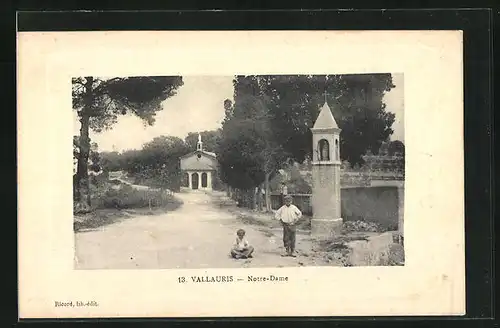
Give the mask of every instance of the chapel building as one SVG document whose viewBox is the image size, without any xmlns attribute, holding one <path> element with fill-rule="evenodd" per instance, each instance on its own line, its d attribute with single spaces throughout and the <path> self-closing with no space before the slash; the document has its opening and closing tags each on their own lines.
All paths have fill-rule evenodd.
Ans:
<svg viewBox="0 0 500 328">
<path fill-rule="evenodd" d="M 218 163 L 215 153 L 206 151 L 204 150 L 200 135 L 198 135 L 197 149 L 193 152 L 186 154 L 180 158 L 180 166 L 183 177 L 183 188 L 191 190 L 212 190 L 213 181 L 217 173 Z"/>
</svg>

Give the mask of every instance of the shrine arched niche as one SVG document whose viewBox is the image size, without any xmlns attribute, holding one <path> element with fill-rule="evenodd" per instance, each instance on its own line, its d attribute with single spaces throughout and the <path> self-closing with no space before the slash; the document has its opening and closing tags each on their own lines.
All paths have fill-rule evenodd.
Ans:
<svg viewBox="0 0 500 328">
<path fill-rule="evenodd" d="M 318 143 L 318 149 L 319 161 L 330 161 L 330 147 L 329 142 L 325 139 L 320 139 Z"/>
<path fill-rule="evenodd" d="M 335 160 L 340 160 L 339 145 L 339 141 L 337 137 L 335 140 Z"/>
</svg>

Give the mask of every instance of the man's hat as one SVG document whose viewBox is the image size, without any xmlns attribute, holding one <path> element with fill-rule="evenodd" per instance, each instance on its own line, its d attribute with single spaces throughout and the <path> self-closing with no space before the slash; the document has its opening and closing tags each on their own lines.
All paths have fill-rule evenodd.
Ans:
<svg viewBox="0 0 500 328">
<path fill-rule="evenodd" d="M 294 198 L 290 195 L 286 195 L 284 198 L 286 201 L 286 199 L 290 199 L 290 200 Z"/>
</svg>

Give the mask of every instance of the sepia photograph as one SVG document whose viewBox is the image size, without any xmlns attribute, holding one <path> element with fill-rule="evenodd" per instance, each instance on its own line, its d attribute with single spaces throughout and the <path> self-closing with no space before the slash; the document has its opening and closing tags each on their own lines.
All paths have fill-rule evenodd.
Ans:
<svg viewBox="0 0 500 328">
<path fill-rule="evenodd" d="M 19 281 L 20 315 L 25 318 L 124 318 L 378 316 L 461 314 L 465 312 L 464 217 L 463 196 L 463 125 L 462 32 L 456 31 L 82 31 L 74 32 L 22 32 L 19 37 L 19 111 Z"/>
<path fill-rule="evenodd" d="M 74 122 L 73 151 L 73 180 L 75 255 L 75 269 L 181 269 L 322 266 L 404 266 L 404 200 L 405 154 L 404 131 L 404 76 L 400 73 L 359 74 L 294 75 L 175 76 L 72 77 L 72 91 Z"/>
</svg>

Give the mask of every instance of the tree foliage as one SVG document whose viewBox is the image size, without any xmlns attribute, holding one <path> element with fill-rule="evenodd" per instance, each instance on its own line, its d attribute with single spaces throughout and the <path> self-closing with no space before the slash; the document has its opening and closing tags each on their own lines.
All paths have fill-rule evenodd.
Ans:
<svg viewBox="0 0 500 328">
<path fill-rule="evenodd" d="M 268 99 L 261 91 L 257 77 L 247 77 L 237 76 L 234 81 L 234 105 L 227 99 L 224 104 L 226 115 L 221 132 L 222 134 L 217 153 L 220 166 L 222 180 L 233 187 L 246 190 L 259 185 L 264 181 L 266 176 L 278 169 L 283 156 L 283 152 L 280 146 L 274 139 L 274 135 L 271 129 L 269 114 Z"/>
<path fill-rule="evenodd" d="M 217 130 L 205 131 L 199 132 L 203 143 L 203 149 L 210 152 L 215 152 L 221 135 L 221 129 Z M 196 149 L 198 140 L 198 132 L 189 132 L 185 139 L 186 143 L 189 148 L 194 151 Z"/>
<path fill-rule="evenodd" d="M 340 138 L 341 146 L 341 158 L 352 163 L 362 163 L 362 155 L 369 149 L 376 153 L 382 142 L 387 140 L 393 131 L 391 128 L 394 121 L 394 114 L 386 111 L 386 106 L 383 102 L 383 95 L 394 87 L 391 74 L 356 74 L 354 75 L 331 75 L 327 76 L 313 75 L 298 75 L 264 76 L 259 77 L 261 87 L 269 98 L 272 128 L 285 150 L 291 158 L 301 162 L 312 154 L 312 136 L 310 129 L 313 125 L 325 100 L 325 95 L 337 123 L 342 130 Z"/>
<path fill-rule="evenodd" d="M 121 154 L 120 153 L 116 151 L 111 151 L 113 152 L 102 152 L 100 153 L 101 157 L 101 161 L 103 170 L 108 171 L 106 172 L 118 171 L 122 170 L 123 166 L 124 166 Z"/>
<path fill-rule="evenodd" d="M 393 156 L 397 155 L 404 156 L 405 154 L 405 146 L 403 142 L 399 140 L 394 140 L 389 143 L 388 150 L 389 155 Z"/>
<path fill-rule="evenodd" d="M 341 130 L 341 158 L 354 164 L 364 162 L 362 157 L 368 149 L 376 153 L 382 142 L 387 141 L 392 132 L 391 127 L 394 121 L 394 114 L 386 111 L 383 101 L 383 95 L 394 87 L 391 74 L 326 75 L 234 76 L 234 103 L 229 99 L 224 102 L 225 118 L 222 125 L 221 139 L 217 150 L 222 180 L 235 188 L 247 190 L 262 183 L 267 175 L 271 176 L 286 162 L 291 160 L 302 162 L 312 154 L 312 138 L 311 129 L 326 99 Z"/>
<path fill-rule="evenodd" d="M 118 77 L 109 79 L 90 77 L 76 77 L 72 79 L 72 97 L 73 109 L 77 112 L 81 126 L 77 148 L 79 153 L 76 178 L 76 200 L 90 208 L 90 193 L 88 185 L 88 161 L 90 154 L 90 143 L 89 130 L 91 129 L 97 132 L 111 128 L 120 115 L 132 114 L 143 120 L 145 124 L 154 125 L 156 112 L 162 109 L 162 102 L 175 95 L 177 89 L 183 84 L 182 77 L 178 76 L 156 77 Z"/>
<path fill-rule="evenodd" d="M 78 77 L 72 79 L 73 93 L 73 109 L 77 111 L 80 117 L 85 116 L 90 116 L 90 127 L 97 132 L 110 129 L 114 123 L 116 123 L 119 116 L 123 115 L 132 114 L 140 118 L 148 125 L 154 125 L 156 113 L 162 109 L 162 102 L 175 95 L 178 88 L 183 85 L 182 77 L 178 76 L 151 76 L 149 77 L 130 77 L 105 79 L 90 77 Z M 90 85 L 91 90 L 87 90 Z"/>
<path fill-rule="evenodd" d="M 151 141 L 143 145 L 140 155 L 141 164 L 139 173 L 142 179 L 152 186 L 167 188 L 173 190 L 178 190 L 181 185 L 180 162 L 179 158 L 184 155 L 190 152 L 190 150 L 181 138 L 170 136 L 161 136 L 155 138 Z"/>
<path fill-rule="evenodd" d="M 126 172 L 135 179 L 137 184 L 144 184 L 149 186 L 167 188 L 171 190 L 179 190 L 182 182 L 182 177 L 180 173 L 180 157 L 193 151 L 192 146 L 187 142 L 177 137 L 171 136 L 159 136 L 144 144 L 141 149 L 135 150 L 128 150 L 121 153 L 115 152 L 105 152 L 101 153 L 103 170 L 108 171 L 113 171 L 122 170 Z M 218 131 L 206 131 L 206 135 L 217 136 Z M 216 177 L 213 181 L 214 185 L 218 183 Z M 197 133 L 191 132 L 187 135 L 197 135 Z"/>
</svg>

